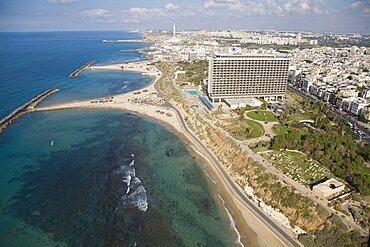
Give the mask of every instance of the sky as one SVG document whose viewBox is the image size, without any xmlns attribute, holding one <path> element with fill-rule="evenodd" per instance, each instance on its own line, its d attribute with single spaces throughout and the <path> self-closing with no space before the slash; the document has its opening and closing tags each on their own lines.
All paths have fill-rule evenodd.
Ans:
<svg viewBox="0 0 370 247">
<path fill-rule="evenodd" d="M 179 29 L 192 30 L 206 29 L 213 30 L 227 29 L 236 30 L 268 30 L 291 31 L 311 31 L 318 32 L 357 33 L 370 34 L 370 0 L 236 0 L 188 0 L 182 1 L 174 0 L 170 1 L 166 0 L 0 0 L 0 31 L 44 31 L 117 30 L 142 29 L 151 30 L 166 30 L 171 28 L 174 21 Z"/>
</svg>

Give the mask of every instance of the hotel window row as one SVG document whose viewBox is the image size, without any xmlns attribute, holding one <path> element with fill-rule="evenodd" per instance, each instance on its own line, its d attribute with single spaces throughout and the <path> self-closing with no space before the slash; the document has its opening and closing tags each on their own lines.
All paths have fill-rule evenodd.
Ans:
<svg viewBox="0 0 370 247">
<path fill-rule="evenodd" d="M 213 102 L 222 101 L 223 99 L 239 97 L 278 97 L 283 98 L 286 90 L 288 74 L 289 60 L 285 58 L 277 58 L 273 56 L 230 55 L 216 55 L 210 59 L 209 66 L 208 94 Z"/>
</svg>

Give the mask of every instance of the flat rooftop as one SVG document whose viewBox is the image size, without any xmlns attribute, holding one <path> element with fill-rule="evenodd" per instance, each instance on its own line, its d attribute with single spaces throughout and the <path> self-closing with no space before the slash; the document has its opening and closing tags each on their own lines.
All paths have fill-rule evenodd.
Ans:
<svg viewBox="0 0 370 247">
<path fill-rule="evenodd" d="M 247 59 L 254 60 L 258 59 L 263 60 L 270 60 L 268 59 L 275 60 L 275 59 L 282 60 L 290 60 L 285 56 L 281 55 L 265 54 L 235 54 L 221 53 L 217 53 L 213 55 L 213 58 L 218 59 L 216 58 L 229 59 L 234 59 L 239 60 L 237 59 L 244 60 L 249 60 Z"/>
<path fill-rule="evenodd" d="M 253 103 L 257 101 L 260 102 L 260 101 L 255 98 L 241 98 L 231 99 L 229 98 L 224 100 L 231 104 L 249 103 Z"/>
<path fill-rule="evenodd" d="M 335 190 L 341 189 L 344 188 L 344 184 L 340 182 L 333 178 L 331 178 L 322 183 L 316 185 L 313 187 L 322 191 L 322 192 L 329 193 Z"/>
</svg>

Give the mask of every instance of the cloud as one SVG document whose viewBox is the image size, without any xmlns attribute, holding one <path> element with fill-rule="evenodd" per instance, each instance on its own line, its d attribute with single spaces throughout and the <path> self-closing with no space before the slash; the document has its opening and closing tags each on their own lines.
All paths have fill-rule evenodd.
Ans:
<svg viewBox="0 0 370 247">
<path fill-rule="evenodd" d="M 222 8 L 226 7 L 230 10 L 235 10 L 243 6 L 240 0 L 208 0 L 203 4 L 206 9 L 217 8 Z"/>
<path fill-rule="evenodd" d="M 319 9 L 317 6 L 313 8 L 313 12 L 316 14 L 322 14 L 323 12 L 323 10 Z"/>
<path fill-rule="evenodd" d="M 126 16 L 121 20 L 126 23 L 136 23 L 153 19 L 153 20 L 157 19 L 161 16 L 163 16 L 161 8 L 147 8 L 133 7 L 126 11 L 122 11 L 122 16 Z"/>
<path fill-rule="evenodd" d="M 352 3 L 350 6 L 350 8 L 354 9 L 358 8 L 361 4 L 361 1 L 359 1 Z"/>
<path fill-rule="evenodd" d="M 65 4 L 71 4 L 76 3 L 79 1 L 75 0 L 48 0 L 49 3 Z"/>
<path fill-rule="evenodd" d="M 310 13 L 312 9 L 310 0 L 287 0 L 284 6 L 285 11 L 288 12 L 296 12 L 302 14 L 306 13 Z"/>
<path fill-rule="evenodd" d="M 179 8 L 179 6 L 174 4 L 170 2 L 169 3 L 165 5 L 165 9 L 168 10 L 175 10 Z"/>
<path fill-rule="evenodd" d="M 86 10 L 82 12 L 82 14 L 84 17 L 93 18 L 104 18 L 112 16 L 112 11 L 111 11 L 104 9 L 92 9 L 90 10 Z"/>
<path fill-rule="evenodd" d="M 203 5 L 206 11 L 205 14 L 210 13 L 213 15 L 245 16 L 258 15 L 266 16 L 267 15 L 276 15 L 281 16 L 289 13 L 308 14 L 321 14 L 329 12 L 321 9 L 321 6 L 331 0 L 260 0 L 256 1 L 250 0 L 206 0 Z"/>
<path fill-rule="evenodd" d="M 179 16 L 189 16 L 189 8 L 181 8 L 177 5 L 170 2 L 160 8 L 148 8 L 134 7 L 127 10 L 120 11 L 120 15 L 125 17 L 121 18 L 122 22 L 129 23 L 137 23 L 146 21 L 151 20 L 155 21 L 158 20 L 165 20 L 174 19 Z"/>
<path fill-rule="evenodd" d="M 283 16 L 289 14 L 307 15 L 312 14 L 318 15 L 329 12 L 320 8 L 321 6 L 331 0 L 203 0 L 203 6 L 198 6 L 190 4 L 182 4 L 178 5 L 170 2 L 159 7 L 148 8 L 142 7 L 132 7 L 128 9 L 119 10 L 93 9 L 81 12 L 83 16 L 91 19 L 95 18 L 100 22 L 111 22 L 136 23 L 152 21 L 171 21 L 180 18 L 187 18 L 197 16 L 204 18 L 211 17 L 230 18 L 241 18 L 251 16 Z"/>
<path fill-rule="evenodd" d="M 284 12 L 283 8 L 278 4 L 274 1 L 276 0 L 266 0 L 266 6 L 267 6 L 271 13 L 281 15 L 279 14 L 283 14 Z"/>
<path fill-rule="evenodd" d="M 232 0 L 206 0 L 203 5 L 205 9 L 204 14 L 211 16 L 228 16 L 237 17 L 253 15 L 260 14 L 262 15 L 266 13 L 266 7 L 264 3 L 260 2 L 258 3 L 254 1 Z"/>
<path fill-rule="evenodd" d="M 96 9 L 86 10 L 81 12 L 82 16 L 93 19 L 99 19 L 99 22 L 114 22 L 133 23 L 137 23 L 146 21 L 151 20 L 155 21 L 158 20 L 173 19 L 179 15 L 184 16 L 189 14 L 185 10 L 183 14 L 179 6 L 170 2 L 159 8 L 155 8 L 133 7 L 128 9 L 122 10 L 116 10 Z"/>
<path fill-rule="evenodd" d="M 370 14 L 370 0 L 359 0 L 361 1 L 357 1 L 349 5 L 347 9 L 351 10 L 353 13 L 360 14 L 365 16 L 369 16 Z"/>
</svg>

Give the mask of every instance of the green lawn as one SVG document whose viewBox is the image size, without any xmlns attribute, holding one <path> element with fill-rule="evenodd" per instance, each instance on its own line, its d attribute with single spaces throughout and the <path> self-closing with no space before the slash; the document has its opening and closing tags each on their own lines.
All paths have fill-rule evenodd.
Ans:
<svg viewBox="0 0 370 247">
<path fill-rule="evenodd" d="M 234 119 L 229 119 L 219 120 L 217 124 L 220 128 L 221 127 L 230 134 L 230 135 L 239 140 L 243 140 L 260 137 L 264 135 L 264 127 L 259 123 L 255 121 L 247 119 L 241 118 L 236 118 Z"/>
<path fill-rule="evenodd" d="M 267 122 L 277 122 L 278 120 L 275 114 L 269 111 L 251 111 L 246 113 L 246 115 L 250 118 L 254 119 L 255 120 Z"/>
<path fill-rule="evenodd" d="M 271 151 L 262 154 L 265 158 L 272 162 L 272 164 L 280 170 L 285 174 L 294 180 L 302 184 L 307 186 L 322 179 L 326 177 L 332 177 L 331 173 L 324 167 L 322 166 L 316 161 L 310 159 L 304 154 L 296 152 L 290 151 Z"/>
<path fill-rule="evenodd" d="M 280 135 L 289 132 L 294 131 L 299 134 L 302 135 L 307 133 L 308 131 L 307 127 L 299 128 L 298 128 L 291 126 L 287 126 L 279 124 L 274 126 L 273 127 L 273 131 L 278 135 Z"/>
<path fill-rule="evenodd" d="M 264 127 L 259 123 L 255 121 L 247 119 L 245 119 L 246 123 L 252 128 L 252 132 L 250 138 L 255 138 L 260 137 L 264 135 Z"/>
</svg>

